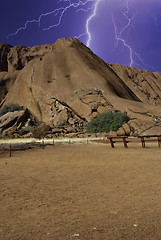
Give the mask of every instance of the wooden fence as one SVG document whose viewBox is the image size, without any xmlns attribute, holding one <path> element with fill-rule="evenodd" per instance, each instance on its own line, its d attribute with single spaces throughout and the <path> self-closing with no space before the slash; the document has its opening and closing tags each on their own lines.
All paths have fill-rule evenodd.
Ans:
<svg viewBox="0 0 161 240">
<path fill-rule="evenodd" d="M 147 142 L 156 142 L 159 148 L 161 147 L 161 135 L 144 135 L 133 138 L 126 136 L 109 136 L 103 141 L 100 142 L 106 144 L 110 143 L 111 147 L 114 148 L 115 148 L 115 144 L 119 143 L 123 143 L 124 148 L 128 148 L 128 144 L 130 141 L 130 143 L 134 142 L 134 139 L 141 143 L 142 148 L 145 148 Z M 45 140 L 43 139 L 38 143 L 34 142 L 30 143 L 23 143 L 17 144 L 19 143 L 13 144 L 1 144 L 0 147 L 0 153 L 8 152 L 10 157 L 12 157 L 14 151 L 24 151 L 30 149 L 34 149 L 38 148 L 45 149 L 45 146 L 50 145 L 54 146 L 55 145 L 54 138 L 52 142 L 53 143 L 45 143 Z M 93 142 L 89 139 L 87 139 L 86 142 L 87 144 L 91 142 Z M 71 144 L 73 140 L 69 140 L 68 143 Z M 98 142 L 99 144 L 99 141 L 93 141 L 97 143 Z"/>
</svg>

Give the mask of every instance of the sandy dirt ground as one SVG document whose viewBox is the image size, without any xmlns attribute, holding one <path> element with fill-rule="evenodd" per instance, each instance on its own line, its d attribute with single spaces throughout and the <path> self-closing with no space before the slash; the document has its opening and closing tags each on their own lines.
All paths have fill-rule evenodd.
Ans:
<svg viewBox="0 0 161 240">
<path fill-rule="evenodd" d="M 23 152 L 14 152 L 10 159 L 7 152 L 5 155 L 0 154 L 0 240 L 79 240 L 111 240 L 115 239 L 134 240 L 157 240 L 161 239 L 161 149 L 154 146 L 143 149 L 139 146 L 132 146 L 125 150 L 121 145 L 114 149 L 104 144 L 75 144 L 67 145 L 58 144 L 53 147 L 51 146 L 44 149 L 30 150 Z"/>
</svg>

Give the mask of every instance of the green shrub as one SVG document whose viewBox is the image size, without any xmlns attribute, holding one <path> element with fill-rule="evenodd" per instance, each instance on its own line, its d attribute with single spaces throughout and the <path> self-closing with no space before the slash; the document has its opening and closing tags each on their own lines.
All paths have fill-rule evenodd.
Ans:
<svg viewBox="0 0 161 240">
<path fill-rule="evenodd" d="M 50 126 L 42 122 L 41 124 L 34 128 L 34 130 L 32 132 L 33 137 L 35 138 L 39 138 L 40 139 L 45 137 L 50 129 Z"/>
<path fill-rule="evenodd" d="M 86 130 L 88 133 L 107 132 L 113 131 L 117 131 L 122 125 L 130 120 L 128 116 L 125 114 L 119 112 L 115 112 L 109 111 L 109 112 L 101 114 L 99 114 L 97 118 L 93 118 L 87 125 Z"/>
<path fill-rule="evenodd" d="M 148 93 L 147 91 L 146 95 L 149 100 L 151 95 L 149 92 Z"/>
<path fill-rule="evenodd" d="M 19 104 L 11 104 L 13 103 L 9 104 L 4 106 L 3 107 L 0 111 L 0 116 L 2 116 L 8 112 L 12 112 L 21 110 L 25 109 L 23 107 L 18 105 Z"/>
<path fill-rule="evenodd" d="M 21 129 L 25 132 L 30 132 L 34 130 L 34 126 L 27 126 L 29 127 L 24 127 Z"/>
</svg>

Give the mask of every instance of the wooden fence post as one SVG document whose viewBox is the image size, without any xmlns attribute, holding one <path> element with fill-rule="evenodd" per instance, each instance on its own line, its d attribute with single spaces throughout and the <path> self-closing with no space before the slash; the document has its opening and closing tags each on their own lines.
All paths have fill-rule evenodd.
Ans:
<svg viewBox="0 0 161 240">
<path fill-rule="evenodd" d="M 141 136 L 142 148 L 145 148 L 145 141 L 144 137 Z"/>
<path fill-rule="evenodd" d="M 123 136 L 123 141 L 125 149 L 126 148 L 128 148 L 127 143 L 126 137 L 125 139 Z"/>
<path fill-rule="evenodd" d="M 9 148 L 9 152 L 11 154 L 9 154 L 11 158 L 12 155 L 11 150 L 12 152 L 11 146 L 10 144 Z"/>
<path fill-rule="evenodd" d="M 42 147 L 44 151 L 44 138 L 42 141 Z"/>
<path fill-rule="evenodd" d="M 158 146 L 160 149 L 161 141 L 161 136 L 158 136 Z"/>
<path fill-rule="evenodd" d="M 115 148 L 113 139 L 111 138 L 113 137 L 109 137 L 109 138 L 111 145 L 112 148 Z"/>
</svg>

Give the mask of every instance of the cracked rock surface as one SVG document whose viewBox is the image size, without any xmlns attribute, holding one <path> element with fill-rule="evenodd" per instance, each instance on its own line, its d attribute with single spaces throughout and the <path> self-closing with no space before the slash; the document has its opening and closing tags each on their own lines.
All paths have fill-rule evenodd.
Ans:
<svg viewBox="0 0 161 240">
<path fill-rule="evenodd" d="M 39 120 L 44 122 L 54 129 L 58 129 L 62 128 L 65 134 L 66 131 L 71 134 L 83 132 L 86 124 L 91 118 L 95 117 L 100 113 L 111 111 L 120 111 L 127 114 L 130 118 L 129 124 L 119 130 L 118 134 L 143 134 L 147 132 L 160 132 L 161 111 L 160 107 L 161 101 L 161 73 L 153 73 L 135 68 L 117 65 L 107 64 L 97 56 L 88 48 L 79 41 L 73 38 L 68 39 L 64 38 L 59 40 L 54 44 L 49 44 L 42 46 L 27 47 L 19 46 L 13 47 L 6 44 L 0 44 L 0 108 L 9 103 L 16 103 L 29 109 Z M 65 129 L 70 129 L 69 132 Z"/>
</svg>

